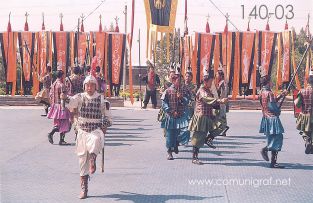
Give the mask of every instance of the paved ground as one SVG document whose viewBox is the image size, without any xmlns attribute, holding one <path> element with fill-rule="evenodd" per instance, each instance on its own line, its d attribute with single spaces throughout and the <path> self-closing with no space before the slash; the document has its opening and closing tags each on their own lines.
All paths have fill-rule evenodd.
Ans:
<svg viewBox="0 0 313 203">
<path fill-rule="evenodd" d="M 0 124 L 1 202 L 132 202 L 136 203 L 165 202 L 296 202 L 313 202 L 313 155 L 305 155 L 303 143 L 295 129 L 295 120 L 291 113 L 283 113 L 281 117 L 286 130 L 283 150 L 280 154 L 279 161 L 288 168 L 282 170 L 266 168 L 268 164 L 261 159 L 259 150 L 265 143 L 264 137 L 256 132 L 262 115 L 258 111 L 253 112 L 235 111 L 228 114 L 230 129 L 228 137 L 216 139 L 217 150 L 205 148 L 201 150 L 200 158 L 204 161 L 204 165 L 198 166 L 191 164 L 191 147 L 181 147 L 179 153 L 174 161 L 167 161 L 162 132 L 156 120 L 157 110 L 141 110 L 121 109 L 113 110 L 114 124 L 106 137 L 105 156 L 105 173 L 98 171 L 91 177 L 89 192 L 90 198 L 81 201 L 76 198 L 80 191 L 79 178 L 78 160 L 74 152 L 74 146 L 65 147 L 49 144 L 46 135 L 51 127 L 51 121 L 39 116 L 44 110 L 35 107 L 21 108 L 10 108 L 1 107 L 0 112 Z M 66 137 L 67 141 L 74 142 L 74 136 L 72 132 Z M 58 141 L 57 135 L 54 141 Z"/>
</svg>

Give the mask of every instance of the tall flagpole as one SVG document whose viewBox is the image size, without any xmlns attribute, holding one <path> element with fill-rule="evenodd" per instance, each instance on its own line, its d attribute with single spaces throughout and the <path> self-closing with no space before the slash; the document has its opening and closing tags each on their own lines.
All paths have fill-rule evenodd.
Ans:
<svg viewBox="0 0 313 203">
<path fill-rule="evenodd" d="M 5 57 L 6 57 L 6 67 L 7 65 L 6 70 L 7 68 L 6 72 L 8 73 L 9 66 L 9 62 L 8 60 L 9 56 L 9 52 L 10 38 L 10 34 L 11 30 L 9 30 L 10 28 L 9 29 L 10 21 L 11 12 L 10 10 L 9 17 L 9 23 L 7 31 L 7 40 L 8 40 L 7 44 L 7 48 L 6 53 L 7 51 L 6 55 L 7 54 Z M 12 94 L 13 86 L 13 82 L 12 84 L 11 91 L 11 96 Z M 8 86 L 8 82 L 6 82 L 7 87 Z M 9 93 L 8 89 L 7 88 L 7 93 Z M 13 37 L 14 40 L 14 34 L 12 35 Z M 21 69 L 22 71 L 22 68 Z M 6 79 L 7 81 L 7 78 Z"/>
<path fill-rule="evenodd" d="M 123 89 L 123 92 L 125 92 L 126 86 L 126 67 L 127 63 L 126 65 L 127 55 L 127 49 L 125 45 L 124 63 L 123 66 L 123 87 L 122 85 Z M 127 4 L 125 4 L 125 9 L 123 13 L 124 13 L 125 17 L 125 33 L 127 37 Z"/>
<path fill-rule="evenodd" d="M 142 109 L 142 82 L 141 67 L 141 51 L 140 36 L 140 27 L 139 30 L 138 40 L 139 52 L 139 77 L 140 91 L 139 95 L 140 101 L 140 105 Z"/>
<path fill-rule="evenodd" d="M 225 69 L 226 77 L 226 86 L 227 88 L 226 87 L 227 98 L 228 96 L 229 83 L 228 79 L 229 81 L 228 72 L 228 23 L 229 15 L 230 14 L 226 13 L 226 28 L 227 26 L 226 35 L 226 71 Z"/>
</svg>

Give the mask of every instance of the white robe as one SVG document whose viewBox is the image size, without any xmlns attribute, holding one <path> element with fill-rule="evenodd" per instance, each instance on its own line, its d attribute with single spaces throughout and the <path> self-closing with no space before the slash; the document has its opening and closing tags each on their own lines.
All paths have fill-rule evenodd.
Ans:
<svg viewBox="0 0 313 203">
<path fill-rule="evenodd" d="M 99 128 L 91 132 L 84 131 L 78 127 L 78 131 L 76 143 L 76 153 L 79 157 L 80 171 L 80 176 L 89 175 L 89 158 L 90 158 L 89 154 L 93 153 L 97 155 L 99 154 L 104 146 L 104 135 L 103 130 Z M 98 97 L 99 93 L 95 92 L 94 95 L 90 96 L 86 93 L 77 94 L 69 98 L 69 102 L 67 107 L 71 109 L 77 108 L 79 112 L 82 105 L 82 95 L 88 99 L 92 99 Z M 112 121 L 110 109 L 110 103 L 101 95 L 101 113 L 107 118 L 109 122 L 109 126 L 112 125 Z M 90 122 L 100 122 L 101 119 L 87 119 L 89 123 Z M 77 117 L 78 121 L 87 121 L 83 118 Z"/>
</svg>

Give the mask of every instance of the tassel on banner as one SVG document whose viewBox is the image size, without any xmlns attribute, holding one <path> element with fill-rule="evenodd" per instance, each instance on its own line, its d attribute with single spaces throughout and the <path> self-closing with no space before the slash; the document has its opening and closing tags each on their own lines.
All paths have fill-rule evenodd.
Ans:
<svg viewBox="0 0 313 203">
<path fill-rule="evenodd" d="M 10 24 L 10 19 L 11 11 L 9 14 L 9 19 L 7 27 L 7 32 L 12 32 L 11 23 Z"/>
<path fill-rule="evenodd" d="M 84 17 L 85 17 L 83 13 L 80 17 L 81 17 L 82 21 L 80 30 L 82 31 L 80 32 L 84 32 Z"/>
<path fill-rule="evenodd" d="M 99 18 L 100 22 L 99 23 L 99 32 L 102 32 L 102 21 L 101 23 L 102 16 L 100 14 Z"/>
<path fill-rule="evenodd" d="M 115 19 L 116 25 L 114 31 L 114 32 L 118 32 L 119 34 L 119 30 L 118 21 L 119 19 L 116 15 Z"/>
<path fill-rule="evenodd" d="M 45 30 L 44 17 L 44 13 L 42 13 L 42 30 Z"/>
<path fill-rule="evenodd" d="M 210 18 L 209 13 L 207 17 L 206 28 L 206 33 L 210 33 L 210 29 L 209 20 L 209 16 Z"/>
<path fill-rule="evenodd" d="M 251 17 L 249 17 L 248 22 L 247 31 L 250 31 L 250 25 Z"/>
<path fill-rule="evenodd" d="M 270 31 L 269 21 L 270 17 L 270 15 L 268 15 L 268 17 L 266 27 L 265 29 L 266 31 Z"/>
<path fill-rule="evenodd" d="M 29 28 L 27 20 L 29 15 L 26 11 L 25 15 L 26 19 L 24 27 L 24 31 L 29 31 Z"/>
<path fill-rule="evenodd" d="M 288 25 L 287 18 L 286 16 L 286 20 L 284 29 L 287 30 L 288 30 Z"/>
<path fill-rule="evenodd" d="M 63 15 L 61 12 L 59 16 L 60 18 L 60 31 L 64 31 L 63 22 L 62 23 Z"/>
</svg>

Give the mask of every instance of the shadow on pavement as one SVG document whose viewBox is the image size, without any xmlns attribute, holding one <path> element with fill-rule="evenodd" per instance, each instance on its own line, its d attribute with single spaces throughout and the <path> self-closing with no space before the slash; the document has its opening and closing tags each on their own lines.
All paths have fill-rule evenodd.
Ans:
<svg viewBox="0 0 313 203">
<path fill-rule="evenodd" d="M 223 196 L 202 197 L 200 196 L 180 195 L 149 195 L 136 193 L 121 191 L 122 194 L 115 194 L 99 196 L 88 196 L 91 198 L 110 198 L 117 199 L 114 201 L 121 201 L 126 200 L 131 201 L 135 203 L 144 203 L 148 202 L 151 203 L 155 202 L 160 203 L 166 203 L 167 201 L 174 200 L 181 200 L 196 201 L 214 199 L 218 198 L 222 198 Z"/>
</svg>

